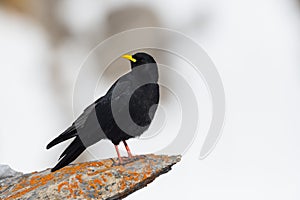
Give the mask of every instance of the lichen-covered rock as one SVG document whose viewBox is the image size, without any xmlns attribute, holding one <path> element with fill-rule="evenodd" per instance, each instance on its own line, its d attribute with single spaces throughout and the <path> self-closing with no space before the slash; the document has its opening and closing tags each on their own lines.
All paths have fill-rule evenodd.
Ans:
<svg viewBox="0 0 300 200">
<path fill-rule="evenodd" d="M 159 155 L 159 156 L 151 154 L 152 155 L 138 156 L 133 159 L 124 158 L 125 163 L 123 165 L 119 165 L 117 159 L 110 159 L 99 161 L 89 162 L 71 165 L 65 167 L 55 172 L 51 173 L 49 169 L 41 172 L 35 172 L 21 176 L 2 180 L 0 180 L 0 199 L 12 200 L 13 199 L 87 199 L 107 199 L 111 200 L 116 199 L 121 199 L 134 192 L 135 191 L 144 187 L 160 175 L 169 171 L 173 165 L 180 161 L 181 156 L 171 156 Z"/>
</svg>

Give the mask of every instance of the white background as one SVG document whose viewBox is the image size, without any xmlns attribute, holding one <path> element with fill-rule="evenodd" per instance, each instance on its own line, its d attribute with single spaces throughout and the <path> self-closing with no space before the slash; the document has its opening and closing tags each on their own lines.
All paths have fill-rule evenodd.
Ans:
<svg viewBox="0 0 300 200">
<path fill-rule="evenodd" d="M 200 86 L 199 100 L 200 122 L 198 136 L 191 147 L 184 155 L 181 163 L 175 166 L 171 172 L 159 178 L 147 187 L 131 195 L 127 199 L 225 199 L 280 199 L 298 200 L 300 196 L 300 165 L 299 158 L 300 154 L 299 137 L 300 126 L 298 122 L 300 110 L 300 75 L 299 62 L 300 44 L 299 40 L 300 30 L 300 2 L 293 0 L 261 1 L 257 0 L 247 1 L 232 0 L 220 1 L 197 0 L 183 1 L 151 1 L 146 4 L 139 1 L 125 1 L 121 4 L 115 0 L 99 3 L 97 1 L 64 1 L 65 8 L 62 17 L 74 32 L 80 31 L 87 26 L 93 26 L 93 16 L 101 16 L 113 8 L 136 3 L 148 6 L 154 10 L 162 21 L 165 27 L 175 29 L 191 37 L 203 47 L 214 62 L 223 81 L 226 97 L 226 119 L 222 137 L 215 149 L 205 160 L 198 160 L 199 154 L 211 117 L 209 97 L 204 85 Z M 68 126 L 73 120 L 73 116 L 64 116 L 51 91 L 47 66 L 52 54 L 47 32 L 31 19 L 7 11 L 0 7 L 0 89 L 1 93 L 0 108 L 0 163 L 9 165 L 16 170 L 26 172 L 37 171 L 54 166 L 60 152 L 67 146 L 63 144 L 50 151 L 45 150 L 46 144 Z M 70 84 L 69 93 L 72 93 L 72 88 L 80 63 L 89 51 L 74 49 L 69 50 L 64 62 L 74 64 L 73 70 L 65 70 Z M 154 141 L 130 141 L 133 150 L 140 154 L 158 150 L 169 142 L 167 136 L 159 144 Z M 166 113 L 170 125 L 166 127 L 164 134 L 174 131 L 179 127 L 170 128 L 176 120 L 176 113 Z M 98 149 L 111 147 L 111 150 L 105 150 L 107 155 L 115 156 L 113 146 L 104 142 L 97 145 Z M 71 96 L 64 101 L 68 106 L 72 104 Z M 89 156 L 78 160 L 87 160 Z"/>
</svg>

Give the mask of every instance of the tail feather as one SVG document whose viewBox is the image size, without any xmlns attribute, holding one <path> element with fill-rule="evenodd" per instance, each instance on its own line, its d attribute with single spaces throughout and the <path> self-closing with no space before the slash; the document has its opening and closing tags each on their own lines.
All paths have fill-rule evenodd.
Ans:
<svg viewBox="0 0 300 200">
<path fill-rule="evenodd" d="M 56 138 L 53 140 L 47 145 L 46 149 L 50 149 L 52 147 L 56 145 L 73 137 L 75 137 L 77 132 L 75 127 L 73 126 L 70 127 Z"/>
<path fill-rule="evenodd" d="M 74 150 L 75 147 L 80 146 L 82 145 L 79 143 L 83 143 L 81 141 L 77 141 L 81 139 L 77 138 L 75 138 L 75 139 L 63 152 L 60 156 L 59 159 L 60 160 L 66 155 L 71 154 Z"/>
<path fill-rule="evenodd" d="M 57 165 L 52 169 L 51 168 L 51 172 L 53 172 L 62 168 L 66 166 L 76 159 L 86 148 L 85 147 L 78 136 L 74 140 L 67 148 L 62 154 L 60 158 L 61 159 Z"/>
</svg>

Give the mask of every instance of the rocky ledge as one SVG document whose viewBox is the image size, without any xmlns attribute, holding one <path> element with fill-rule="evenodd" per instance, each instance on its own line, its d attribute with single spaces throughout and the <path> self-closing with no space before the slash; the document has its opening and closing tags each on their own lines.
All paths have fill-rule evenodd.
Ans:
<svg viewBox="0 0 300 200">
<path fill-rule="evenodd" d="M 50 169 L 40 172 L 35 172 L 28 174 L 13 177 L 0 180 L 0 199 L 10 200 L 15 199 L 87 199 L 101 199 L 108 200 L 121 199 L 138 190 L 144 187 L 160 175 L 170 171 L 173 165 L 180 161 L 181 156 L 177 156 L 155 155 L 151 154 L 149 155 L 137 156 L 132 159 L 124 158 L 124 165 L 119 165 L 116 158 L 70 165 L 63 168 L 55 172 L 51 173 Z"/>
</svg>

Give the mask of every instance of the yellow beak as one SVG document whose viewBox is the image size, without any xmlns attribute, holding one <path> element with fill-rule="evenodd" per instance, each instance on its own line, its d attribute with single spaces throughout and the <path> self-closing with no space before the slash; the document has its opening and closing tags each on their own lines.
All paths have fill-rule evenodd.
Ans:
<svg viewBox="0 0 300 200">
<path fill-rule="evenodd" d="M 133 62 L 136 62 L 136 58 L 135 60 L 131 55 L 126 54 L 121 57 L 129 60 Z"/>
</svg>

